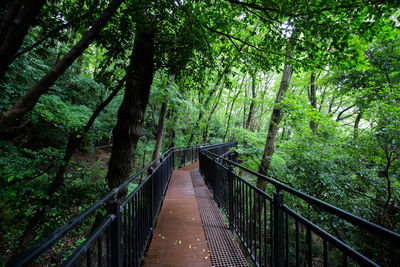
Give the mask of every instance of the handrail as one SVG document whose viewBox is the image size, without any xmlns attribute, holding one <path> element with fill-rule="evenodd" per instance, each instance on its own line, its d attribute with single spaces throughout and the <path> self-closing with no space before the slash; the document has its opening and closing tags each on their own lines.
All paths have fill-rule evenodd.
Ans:
<svg viewBox="0 0 400 267">
<path fill-rule="evenodd" d="M 244 170 L 249 173 L 261 178 L 267 182 L 274 185 L 278 191 L 283 190 L 296 196 L 302 199 L 308 203 L 315 205 L 338 216 L 343 219 L 363 228 L 367 230 L 377 232 L 381 235 L 390 240 L 394 243 L 400 244 L 400 235 L 392 231 L 375 224 L 353 214 L 316 198 L 295 189 L 285 185 L 280 182 L 276 181 L 271 178 L 249 169 L 234 162 L 209 151 L 205 150 L 206 151 L 213 156 L 218 158 L 228 163 Z"/>
<path fill-rule="evenodd" d="M 170 156 L 175 152 L 191 150 L 193 154 L 194 149 L 214 147 L 220 145 L 225 145 L 223 144 L 211 144 L 209 145 L 197 145 L 186 147 L 172 147 L 130 177 L 119 186 L 111 190 L 105 195 L 84 211 L 70 219 L 68 222 L 28 250 L 19 258 L 10 265 L 13 266 L 25 266 L 31 263 L 45 251 L 53 245 L 60 239 L 100 208 L 111 201 L 116 199 L 119 192 L 125 188 L 129 184 L 134 181 L 156 163 Z M 143 186 L 144 182 L 148 180 L 149 176 L 147 176 L 140 186 L 139 186 L 130 194 L 134 194 Z M 162 165 L 160 164 L 152 171 L 154 172 Z M 128 199 L 123 203 L 123 205 L 127 203 Z"/>
</svg>

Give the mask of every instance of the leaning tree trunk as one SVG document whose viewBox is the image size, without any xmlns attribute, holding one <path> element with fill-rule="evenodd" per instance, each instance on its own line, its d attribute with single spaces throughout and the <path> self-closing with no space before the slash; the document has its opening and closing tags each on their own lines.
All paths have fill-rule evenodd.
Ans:
<svg viewBox="0 0 400 267">
<path fill-rule="evenodd" d="M 10 261 L 11 262 L 17 259 L 27 247 L 34 237 L 33 231 L 36 228 L 47 211 L 47 207 L 52 203 L 54 194 L 64 183 L 64 175 L 71 159 L 77 149 L 95 121 L 97 117 L 114 98 L 123 86 L 125 80 L 121 80 L 117 86 L 107 98 L 105 101 L 98 105 L 81 132 L 77 133 L 77 132 L 70 133 L 65 153 L 63 159 L 63 164 L 58 169 L 52 184 L 47 191 L 47 198 L 44 198 L 38 206 L 40 207 L 29 220 L 22 236 L 20 237 L 18 245 L 16 249 L 11 256 Z"/>
<path fill-rule="evenodd" d="M 108 172 L 106 178 L 110 189 L 117 187 L 128 178 L 132 169 L 133 161 L 135 152 L 140 135 L 146 107 L 148 102 L 150 90 L 154 74 L 154 32 L 151 23 L 136 23 L 135 41 L 130 65 L 127 72 L 125 94 L 121 105 L 118 111 L 117 123 L 113 131 L 113 143 L 111 155 L 108 166 Z M 121 200 L 125 195 L 127 190 L 121 190 L 119 197 Z"/>
<path fill-rule="evenodd" d="M 242 81 L 238 90 L 238 91 L 234 97 L 231 103 L 231 107 L 229 113 L 226 125 L 225 134 L 224 132 L 223 140 L 225 143 L 226 137 L 227 136 L 230 126 L 230 122 L 233 110 L 234 105 L 237 99 L 241 92 L 242 86 L 243 86 L 246 75 L 246 72 L 243 77 Z"/>
<path fill-rule="evenodd" d="M 226 66 L 223 72 L 219 77 L 213 88 L 208 94 L 207 98 L 206 99 L 202 104 L 201 102 L 201 106 L 206 109 L 207 108 L 209 103 L 217 89 L 222 79 L 227 73 L 229 69 L 228 66 Z M 187 144 L 187 146 L 190 146 L 193 140 L 195 134 L 195 130 L 196 132 L 198 128 L 200 123 L 202 120 L 204 113 L 201 109 L 199 112 L 198 118 L 196 122 L 192 132 L 189 138 L 189 140 Z"/>
<path fill-rule="evenodd" d="M 22 44 L 24 39 L 27 34 L 30 27 L 35 22 L 36 18 L 39 14 L 43 6 L 47 2 L 44 0 L 31 0 L 29 1 L 25 1 L 24 5 L 19 13 L 18 12 L 21 2 L 17 3 L 11 7 L 7 15 L 3 20 L 1 27 L 1 31 L 0 56 L 0 81 L 2 80 L 9 66 L 14 60 L 14 56 L 18 51 Z"/>
<path fill-rule="evenodd" d="M 252 97 L 249 109 L 249 111 L 247 119 L 245 126 L 245 129 L 250 129 L 250 127 L 253 117 L 255 105 L 256 95 L 256 86 L 255 75 L 256 74 L 252 75 Z"/>
<path fill-rule="evenodd" d="M 163 102 L 161 106 L 157 128 L 157 133 L 155 147 L 152 157 L 152 161 L 156 159 L 160 155 L 162 144 L 164 128 L 165 115 L 167 104 L 166 106 L 166 102 Z"/>
<path fill-rule="evenodd" d="M 19 119 L 33 109 L 42 94 L 48 91 L 53 84 L 73 63 L 86 49 L 95 39 L 122 3 L 124 0 L 113 0 L 97 21 L 93 25 L 88 32 L 82 36 L 81 40 L 60 60 L 38 81 L 33 86 L 25 95 L 6 112 L 0 116 L 0 134 L 9 131 L 16 122 Z"/>
<path fill-rule="evenodd" d="M 283 117 L 283 112 L 279 104 L 283 99 L 289 87 L 293 71 L 292 68 L 292 64 L 288 62 L 290 55 L 288 54 L 285 59 L 284 72 L 281 81 L 279 89 L 275 101 L 275 106 L 271 115 L 266 142 L 262 159 L 259 169 L 259 173 L 266 175 L 268 171 L 274 151 L 275 143 L 277 135 L 279 129 L 279 125 Z M 257 187 L 262 190 L 265 190 L 266 183 L 264 179 L 258 178 L 257 181 Z"/>
</svg>

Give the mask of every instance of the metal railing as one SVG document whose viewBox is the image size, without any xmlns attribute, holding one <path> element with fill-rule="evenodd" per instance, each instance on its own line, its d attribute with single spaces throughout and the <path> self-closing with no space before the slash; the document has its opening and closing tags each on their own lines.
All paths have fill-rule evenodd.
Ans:
<svg viewBox="0 0 400 267">
<path fill-rule="evenodd" d="M 211 149 L 215 152 L 228 150 L 232 143 L 172 148 L 150 163 L 119 186 L 111 191 L 83 212 L 70 220 L 66 224 L 28 251 L 10 266 L 28 266 L 32 264 L 41 264 L 37 261 L 46 251 L 90 217 L 103 218 L 97 227 L 81 238 L 82 242 L 73 252 L 62 261 L 62 266 L 80 266 L 84 265 L 91 266 L 140 266 L 145 252 L 151 239 L 157 216 L 162 204 L 168 185 L 173 170 L 197 160 L 200 149 Z M 147 176 L 125 199 L 121 204 L 118 198 L 118 194 L 143 175 Z M 154 168 L 150 168 L 157 163 L 159 164 Z"/>
<path fill-rule="evenodd" d="M 376 266 L 380 264 L 388 266 L 400 266 L 400 235 L 363 219 L 348 212 L 287 186 L 277 181 L 253 171 L 238 164 L 231 160 L 228 152 L 222 157 L 211 150 L 203 149 L 199 152 L 200 170 L 212 190 L 215 199 L 229 219 L 230 229 L 236 233 L 252 259 L 257 266 L 330 266 Z M 322 211 L 362 230 L 365 235 L 375 236 L 379 245 L 383 247 L 384 242 L 388 243 L 385 250 L 392 250 L 390 259 L 382 259 L 383 255 L 364 255 L 348 243 L 333 235 L 285 204 L 283 191 L 287 199 L 298 199 L 318 211 Z M 271 195 L 259 189 L 251 183 L 237 174 L 236 172 L 244 172 L 256 178 L 262 179 L 268 184 L 272 186 Z"/>
</svg>

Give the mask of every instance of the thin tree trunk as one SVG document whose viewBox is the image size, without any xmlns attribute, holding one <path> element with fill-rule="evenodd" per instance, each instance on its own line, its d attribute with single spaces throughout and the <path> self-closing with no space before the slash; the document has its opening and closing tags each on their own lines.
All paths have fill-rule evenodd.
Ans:
<svg viewBox="0 0 400 267">
<path fill-rule="evenodd" d="M 15 19 L 11 19 L 11 21 L 8 21 L 8 18 L 5 18 L 4 25 L 4 29 L 2 29 L 2 33 L 5 39 L 1 42 L 0 49 L 0 81 L 2 80 L 10 64 L 13 62 L 14 56 L 18 51 L 22 44 L 24 39 L 27 34 L 30 27 L 34 23 L 42 8 L 46 1 L 44 0 L 32 0 L 28 1 L 25 1 L 24 6 L 19 14 L 15 14 L 14 6 L 10 9 L 10 17 L 15 16 Z M 19 4 L 16 4 L 16 9 L 19 9 Z M 5 29 L 8 28 L 8 31 Z"/>
<path fill-rule="evenodd" d="M 28 47 L 27 47 L 21 51 L 20 51 L 14 55 L 13 60 L 13 61 L 22 55 L 30 51 L 38 46 L 55 34 L 56 32 L 60 32 L 62 30 L 77 24 L 83 19 L 95 13 L 91 10 L 86 13 L 72 21 L 70 21 L 67 23 L 63 24 L 56 28 L 51 30 L 51 31 L 44 35 L 44 36 Z M 95 74 L 96 72 L 97 71 L 92 72 Z"/>
<path fill-rule="evenodd" d="M 177 124 L 175 124 L 177 117 L 176 119 L 175 109 L 173 108 L 171 108 L 170 112 L 171 112 L 170 116 L 172 119 L 173 124 L 171 128 L 171 130 L 169 134 L 170 142 L 170 147 L 174 147 L 175 145 L 175 137 L 176 133 L 175 126 Z"/>
<path fill-rule="evenodd" d="M 251 122 L 253 117 L 255 104 L 256 96 L 256 86 L 255 75 L 252 75 L 252 99 L 250 104 L 248 116 L 245 127 L 246 129 L 250 129 Z"/>
<path fill-rule="evenodd" d="M 311 78 L 309 94 L 309 98 L 311 106 L 316 110 L 317 110 L 317 106 L 316 89 L 316 81 L 315 72 L 312 72 L 311 74 Z M 315 134 L 316 136 L 317 124 L 312 118 L 310 122 L 310 127 L 314 136 Z"/>
<path fill-rule="evenodd" d="M 283 117 L 283 112 L 279 104 L 283 99 L 289 87 L 293 71 L 292 68 L 292 64 L 288 62 L 292 54 L 288 53 L 285 60 L 284 70 L 280 85 L 275 101 L 275 106 L 272 112 L 267 135 L 266 142 L 262 159 L 261 163 L 259 167 L 259 173 L 266 175 L 268 171 L 274 151 L 276 138 L 279 129 L 279 125 Z M 264 179 L 258 178 L 257 181 L 257 187 L 264 191 L 266 183 Z"/>
<path fill-rule="evenodd" d="M 214 102 L 208 117 L 206 127 L 203 133 L 203 142 L 206 143 L 207 141 L 209 127 L 211 122 L 212 116 L 214 113 L 220 101 L 223 89 L 224 88 L 221 88 L 217 97 Z"/>
<path fill-rule="evenodd" d="M 134 45 L 131 61 L 127 74 L 125 92 L 123 100 L 118 112 L 117 123 L 113 131 L 113 145 L 108 167 L 108 172 L 106 178 L 110 189 L 114 188 L 118 186 L 129 177 L 131 171 L 138 140 L 139 140 L 145 111 L 147 105 L 154 74 L 154 31 L 150 23 L 137 23 Z M 127 189 L 119 191 L 119 199 L 124 198 Z"/>
<path fill-rule="evenodd" d="M 166 108 L 167 106 L 165 102 L 162 102 L 159 117 L 157 128 L 157 133 L 155 147 L 152 157 L 152 161 L 156 159 L 160 154 L 162 145 L 163 134 L 164 128 L 164 121 Z"/>
<path fill-rule="evenodd" d="M 246 81 L 244 89 L 244 94 L 245 100 L 243 106 L 243 119 L 242 128 L 245 128 L 246 124 L 246 112 L 247 114 L 246 104 L 248 95 L 247 90 L 248 89 L 247 86 L 248 85 L 247 81 Z"/>
<path fill-rule="evenodd" d="M 224 72 L 219 77 L 213 88 L 209 93 L 206 99 L 202 104 L 201 106 L 205 109 L 207 108 L 210 101 L 213 95 L 216 91 L 223 77 L 227 74 L 228 68 L 227 66 L 224 70 Z M 193 140 L 195 133 L 193 133 L 197 130 L 200 123 L 203 117 L 204 113 L 201 109 L 199 112 L 198 118 L 196 122 L 192 132 L 191 132 L 187 146 L 190 146 Z"/>
<path fill-rule="evenodd" d="M 227 134 L 229 130 L 229 127 L 231 118 L 234 105 L 236 100 L 240 94 L 241 92 L 242 86 L 243 86 L 246 75 L 246 72 L 244 75 L 241 83 L 237 93 L 232 101 L 230 110 L 226 126 L 226 128 L 223 139 L 225 142 Z"/>
<path fill-rule="evenodd" d="M 22 236 L 20 237 L 18 245 L 16 249 L 12 254 L 10 261 L 11 262 L 17 259 L 22 253 L 26 249 L 30 242 L 34 237 L 33 231 L 37 226 L 41 219 L 47 211 L 47 206 L 52 203 L 53 197 L 56 191 L 63 185 L 64 181 L 64 175 L 70 161 L 74 153 L 82 142 L 83 138 L 88 132 L 93 124 L 95 120 L 100 113 L 111 101 L 115 97 L 122 87 L 124 83 L 124 80 L 121 80 L 117 86 L 104 102 L 100 103 L 84 127 L 82 133 L 70 133 L 68 140 L 66 151 L 64 155 L 63 160 L 64 164 L 61 165 L 57 171 L 54 179 L 52 184 L 48 190 L 47 193 L 48 198 L 42 200 L 39 206 L 41 210 L 37 210 L 31 219 L 28 220 L 27 226 Z"/>
<path fill-rule="evenodd" d="M 69 53 L 56 63 L 49 72 L 33 85 L 33 86 L 18 102 L 14 104 L 10 110 L 1 115 L 0 120 L 0 133 L 4 133 L 10 130 L 17 121 L 19 119 L 33 109 L 42 94 L 48 91 L 53 84 L 72 64 L 85 50 L 95 39 L 122 3 L 124 0 L 113 0 L 97 21 L 93 25 L 90 29 L 81 39 L 69 52 Z"/>
<path fill-rule="evenodd" d="M 359 124 L 361 120 L 362 116 L 362 111 L 360 110 L 357 115 L 354 123 L 354 137 L 355 139 L 358 138 L 359 132 Z"/>
</svg>

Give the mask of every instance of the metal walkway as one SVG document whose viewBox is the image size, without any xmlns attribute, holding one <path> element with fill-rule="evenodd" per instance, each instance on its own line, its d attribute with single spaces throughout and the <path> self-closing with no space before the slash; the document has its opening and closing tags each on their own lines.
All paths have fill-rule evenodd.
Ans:
<svg viewBox="0 0 400 267">
<path fill-rule="evenodd" d="M 246 261 L 224 221 L 222 216 L 200 174 L 198 168 L 198 162 L 179 169 L 173 173 L 158 219 L 150 246 L 147 255 L 144 266 L 247 266 Z"/>
</svg>

